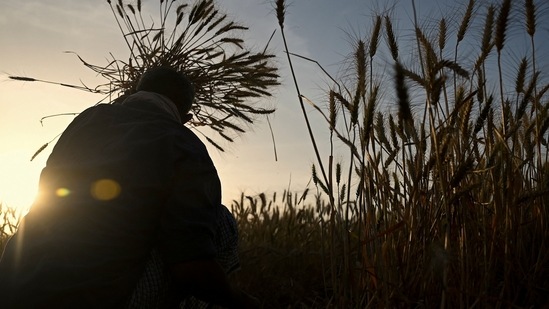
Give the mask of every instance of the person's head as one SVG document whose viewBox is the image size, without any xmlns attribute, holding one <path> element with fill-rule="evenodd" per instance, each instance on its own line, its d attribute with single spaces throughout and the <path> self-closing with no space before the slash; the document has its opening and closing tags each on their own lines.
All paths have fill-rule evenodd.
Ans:
<svg viewBox="0 0 549 309">
<path fill-rule="evenodd" d="M 186 115 L 190 110 L 194 99 L 194 87 L 188 77 L 182 73 L 178 72 L 172 68 L 164 66 L 148 69 L 141 77 L 136 88 L 137 91 L 146 91 L 153 92 L 164 95 L 174 102 L 177 107 L 179 112 L 182 117 Z"/>
</svg>

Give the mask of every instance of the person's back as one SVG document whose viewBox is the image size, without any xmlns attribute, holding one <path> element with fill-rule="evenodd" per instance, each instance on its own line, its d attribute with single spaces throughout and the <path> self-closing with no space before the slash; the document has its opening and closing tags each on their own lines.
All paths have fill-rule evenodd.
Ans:
<svg viewBox="0 0 549 309">
<path fill-rule="evenodd" d="M 156 67 L 144 73 L 136 88 L 138 92 L 115 104 L 102 104 L 86 110 L 69 125 L 55 146 L 40 177 L 39 196 L 0 258 L 0 300 L 3 308 L 123 308 L 131 305 L 131 295 L 143 295 L 148 290 L 139 290 L 139 283 L 146 273 L 145 268 L 151 252 L 157 252 L 162 261 L 161 271 L 166 273 L 172 283 L 166 297 L 155 303 L 162 308 L 166 303 L 175 304 L 192 295 L 206 302 L 230 308 L 258 308 L 258 301 L 231 285 L 224 270 L 216 259 L 215 235 L 221 206 L 221 189 L 217 172 L 204 145 L 184 124 L 190 117 L 189 113 L 194 97 L 194 87 L 186 76 L 172 68 Z"/>
<path fill-rule="evenodd" d="M 134 105 L 101 105 L 85 110 L 67 129 L 55 147 L 41 176 L 39 197 L 20 227 L 20 231 L 10 241 L 0 264 L 0 300 L 9 308 L 53 307 L 104 308 L 120 308 L 131 293 L 142 272 L 150 251 L 159 238 L 167 242 L 172 240 L 168 237 L 159 237 L 161 219 L 169 226 L 171 218 L 160 218 L 173 197 L 172 188 L 185 182 L 185 173 L 194 178 L 183 185 L 189 205 L 193 199 L 193 194 L 197 194 L 198 204 L 220 204 L 220 193 L 218 178 L 204 146 L 190 131 L 146 100 L 136 100 Z M 202 220 L 206 234 L 208 229 L 208 218 L 196 218 L 209 213 L 184 208 L 178 212 L 188 212 L 187 220 Z M 199 195 L 207 190 L 209 202 Z M 212 254 L 210 252 L 193 252 L 196 256 Z M 202 175 L 202 179 L 196 179 L 197 175 Z"/>
</svg>

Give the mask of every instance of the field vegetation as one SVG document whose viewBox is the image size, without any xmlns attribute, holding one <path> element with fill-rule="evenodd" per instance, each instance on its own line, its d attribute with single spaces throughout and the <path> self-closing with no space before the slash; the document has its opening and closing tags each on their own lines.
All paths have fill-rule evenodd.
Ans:
<svg viewBox="0 0 549 309">
<path fill-rule="evenodd" d="M 299 79 L 293 78 L 317 158 L 312 170 L 313 188 L 303 194 L 284 193 L 282 197 L 250 196 L 234 202 L 233 209 L 240 222 L 244 271 L 240 276 L 241 282 L 265 300 L 265 307 L 364 308 L 535 308 L 549 305 L 549 208 L 548 126 L 549 120 L 547 65 L 543 58 L 548 45 L 537 41 L 548 33 L 541 20 L 547 17 L 547 4 L 541 1 L 469 1 L 463 3 L 446 18 L 420 20 L 414 6 L 412 30 L 396 30 L 391 15 L 374 15 L 368 37 L 355 39 L 353 53 L 348 62 L 352 73 L 338 79 L 328 76 L 334 83 L 326 92 L 325 104 L 313 102 L 299 92 Z M 330 135 L 321 139 L 313 134 L 306 109 L 309 104 L 322 115 Z M 293 54 L 284 37 L 285 1 L 278 0 L 275 6 L 292 73 L 292 62 L 304 59 Z M 330 143 L 332 151 L 320 154 L 318 143 Z M 526 38 L 527 47 L 510 42 L 510 37 Z M 393 78 L 382 78 L 378 72 L 390 72 Z M 334 157 L 347 158 L 336 163 Z"/>
</svg>

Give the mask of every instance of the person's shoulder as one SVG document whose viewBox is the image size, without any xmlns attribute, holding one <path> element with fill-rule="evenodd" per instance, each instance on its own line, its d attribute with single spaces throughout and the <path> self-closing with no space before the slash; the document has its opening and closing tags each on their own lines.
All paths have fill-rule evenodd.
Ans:
<svg viewBox="0 0 549 309">
<path fill-rule="evenodd" d="M 203 145 L 203 143 L 197 135 L 192 129 L 184 125 L 179 125 L 174 128 L 177 132 L 177 134 L 184 138 L 180 141 L 183 141 L 189 143 L 194 143 L 198 144 Z"/>
<path fill-rule="evenodd" d="M 121 105 L 108 103 L 99 103 L 87 108 L 80 113 L 79 116 L 80 116 L 97 113 L 107 112 L 122 109 Z"/>
<path fill-rule="evenodd" d="M 209 156 L 207 149 L 204 143 L 195 133 L 192 129 L 184 125 L 181 125 L 176 128 L 175 134 L 177 135 L 176 141 L 176 145 L 181 148 L 187 152 L 192 152 L 198 154 L 207 155 Z"/>
</svg>

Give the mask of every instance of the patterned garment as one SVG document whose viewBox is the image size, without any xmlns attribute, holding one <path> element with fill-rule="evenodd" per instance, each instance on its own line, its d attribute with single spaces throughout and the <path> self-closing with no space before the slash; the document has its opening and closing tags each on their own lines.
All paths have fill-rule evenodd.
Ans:
<svg viewBox="0 0 549 309">
<path fill-rule="evenodd" d="M 156 249 L 153 249 L 145 270 L 132 295 L 128 303 L 126 308 L 131 309 L 142 309 L 161 308 L 165 302 L 171 282 L 170 278 L 161 255 Z M 217 249 L 217 255 L 216 259 L 227 275 L 237 270 L 240 266 L 238 254 L 238 234 L 237 223 L 234 217 L 226 207 L 222 205 L 222 210 L 218 219 L 218 227 L 214 241 Z M 212 308 L 211 304 L 202 301 L 193 297 L 189 297 L 182 301 L 180 305 L 180 309 L 203 309 Z"/>
</svg>

